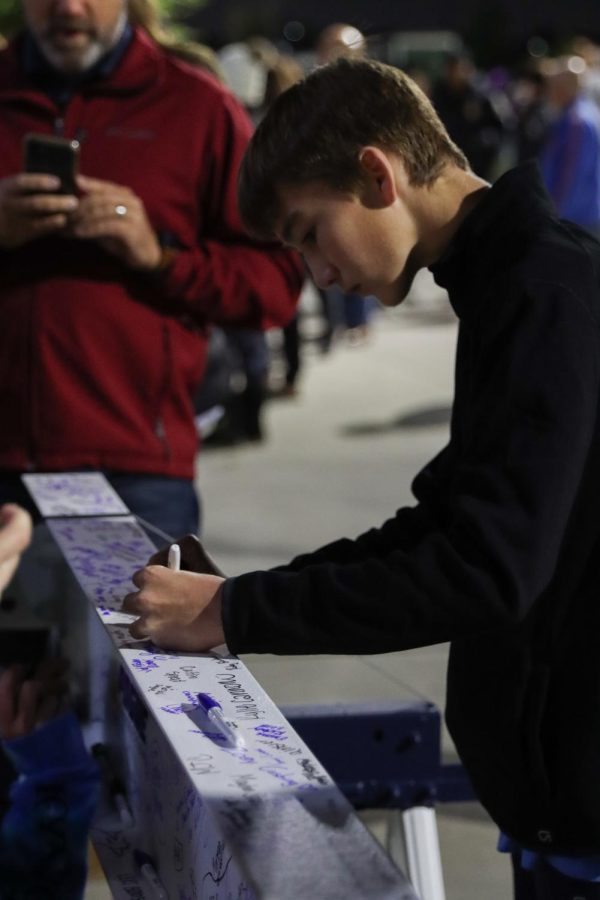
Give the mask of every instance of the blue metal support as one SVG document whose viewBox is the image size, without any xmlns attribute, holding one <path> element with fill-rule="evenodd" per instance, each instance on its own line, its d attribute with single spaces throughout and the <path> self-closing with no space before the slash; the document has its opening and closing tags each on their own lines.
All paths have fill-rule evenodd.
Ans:
<svg viewBox="0 0 600 900">
<path fill-rule="evenodd" d="M 318 706 L 283 706 L 282 712 L 325 767 L 354 807 L 358 809 L 408 809 L 419 806 L 432 806 L 440 802 L 456 802 L 474 799 L 473 789 L 463 767 L 459 763 L 443 764 L 441 757 L 441 715 L 437 705 L 425 701 L 381 702 L 347 703 Z"/>
</svg>

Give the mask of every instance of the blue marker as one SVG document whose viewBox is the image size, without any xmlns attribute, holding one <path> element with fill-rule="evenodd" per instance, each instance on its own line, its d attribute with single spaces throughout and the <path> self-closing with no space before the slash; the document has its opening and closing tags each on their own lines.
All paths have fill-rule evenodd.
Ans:
<svg viewBox="0 0 600 900">
<path fill-rule="evenodd" d="M 209 695 L 205 693 L 198 693 L 197 696 L 201 706 L 207 714 L 208 718 L 212 723 L 224 736 L 229 741 L 237 747 L 242 748 L 246 747 L 245 742 L 234 726 L 225 718 L 221 705 Z"/>
<path fill-rule="evenodd" d="M 133 854 L 135 863 L 138 867 L 141 874 L 149 885 L 152 887 L 156 900 L 168 900 L 168 894 L 158 877 L 151 858 L 147 854 L 140 850 L 134 849 Z"/>
</svg>

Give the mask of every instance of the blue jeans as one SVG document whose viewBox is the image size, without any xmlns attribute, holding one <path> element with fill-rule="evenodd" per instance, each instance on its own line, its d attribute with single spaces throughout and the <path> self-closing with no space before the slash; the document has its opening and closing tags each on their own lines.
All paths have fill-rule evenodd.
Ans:
<svg viewBox="0 0 600 900">
<path fill-rule="evenodd" d="M 179 537 L 188 533 L 198 534 L 200 527 L 200 506 L 192 481 L 187 479 L 143 474 L 103 472 L 133 514 L 142 518 L 172 537 Z M 7 502 L 19 503 L 31 512 L 35 521 L 39 520 L 39 515 L 24 486 L 18 473 L 0 473 L 0 504 Z M 157 546 L 163 546 L 166 540 L 149 531 L 152 539 Z"/>
<path fill-rule="evenodd" d="M 192 480 L 154 475 L 144 475 L 104 472 L 107 478 L 133 514 L 138 516 L 175 538 L 188 533 L 198 535 L 200 528 L 200 505 Z M 151 534 L 155 543 L 162 546 L 164 541 Z"/>
</svg>

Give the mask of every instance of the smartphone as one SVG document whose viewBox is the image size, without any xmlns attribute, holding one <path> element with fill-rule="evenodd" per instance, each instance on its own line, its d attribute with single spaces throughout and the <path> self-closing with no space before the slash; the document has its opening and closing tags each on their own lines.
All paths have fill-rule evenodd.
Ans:
<svg viewBox="0 0 600 900">
<path fill-rule="evenodd" d="M 79 141 L 38 134 L 26 134 L 23 140 L 24 148 L 24 171 L 31 173 L 56 175 L 60 179 L 61 185 L 57 193 L 68 194 L 77 194 L 76 177 L 79 165 Z"/>
</svg>

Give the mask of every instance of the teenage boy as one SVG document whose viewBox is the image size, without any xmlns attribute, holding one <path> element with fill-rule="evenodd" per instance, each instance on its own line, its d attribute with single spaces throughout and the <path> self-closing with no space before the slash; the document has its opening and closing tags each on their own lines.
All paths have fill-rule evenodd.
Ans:
<svg viewBox="0 0 600 900">
<path fill-rule="evenodd" d="M 507 173 L 491 187 L 472 172 L 422 93 L 399 70 L 372 62 L 342 60 L 316 71 L 277 100 L 257 130 L 244 160 L 240 184 L 241 210 L 250 231 L 273 236 L 301 251 L 319 287 L 331 284 L 377 296 L 388 307 L 402 302 L 418 269 L 429 266 L 460 319 L 456 366 L 456 390 L 449 445 L 414 479 L 415 505 L 354 540 L 344 538 L 270 572 L 253 572 L 232 579 L 149 566 L 134 576 L 139 591 L 127 597 L 124 608 L 141 616 L 130 630 L 169 648 L 204 650 L 225 640 L 233 652 L 316 653 L 380 653 L 451 640 L 447 706 L 448 726 L 481 800 L 501 829 L 514 859 L 517 898 L 600 897 L 600 791 L 600 613 L 597 598 L 600 579 L 600 425 L 598 418 L 600 375 L 600 245 L 579 227 L 557 218 L 533 163 Z"/>
</svg>

